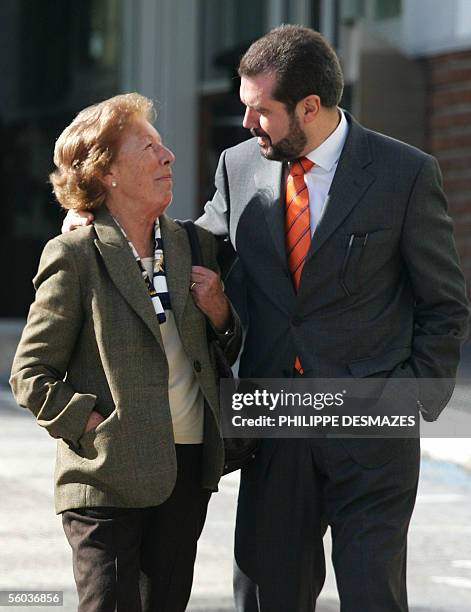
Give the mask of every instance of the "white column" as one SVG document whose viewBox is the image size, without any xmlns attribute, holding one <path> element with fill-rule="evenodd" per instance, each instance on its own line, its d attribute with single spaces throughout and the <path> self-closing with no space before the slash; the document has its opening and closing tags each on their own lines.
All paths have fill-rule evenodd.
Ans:
<svg viewBox="0 0 471 612">
<path fill-rule="evenodd" d="M 295 4 L 295 17 L 293 21 L 298 24 L 310 25 L 311 16 L 311 0 L 297 0 Z"/>
<path fill-rule="evenodd" d="M 279 25 L 284 21 L 285 17 L 284 4 L 284 0 L 271 0 L 268 2 L 267 13 L 267 31 Z"/>
<path fill-rule="evenodd" d="M 122 87 L 126 91 L 136 90 L 154 100 L 158 113 L 156 125 L 164 141 L 176 155 L 174 170 L 174 200 L 168 211 L 170 216 L 178 218 L 194 217 L 197 206 L 195 199 L 197 191 L 196 185 L 197 93 L 197 0 L 125 0 L 123 8 L 123 58 Z"/>
<path fill-rule="evenodd" d="M 322 34 L 326 37 L 328 41 L 332 43 L 335 33 L 335 25 L 334 21 L 335 17 L 335 11 L 334 2 L 331 0 L 321 0 L 320 13 L 320 30 Z"/>
</svg>

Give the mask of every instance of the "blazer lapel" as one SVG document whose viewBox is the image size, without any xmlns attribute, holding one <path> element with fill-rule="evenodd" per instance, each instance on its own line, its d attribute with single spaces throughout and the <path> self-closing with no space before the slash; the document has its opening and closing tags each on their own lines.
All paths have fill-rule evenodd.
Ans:
<svg viewBox="0 0 471 612">
<path fill-rule="evenodd" d="M 276 250 L 284 265 L 287 269 L 287 263 L 284 232 L 284 206 L 281 200 L 284 193 L 284 189 L 282 189 L 283 173 L 283 164 L 278 162 L 269 161 L 262 158 L 262 165 L 258 171 L 254 175 L 255 184 L 258 190 L 259 197 L 262 201 L 265 218 Z"/>
<path fill-rule="evenodd" d="M 375 176 L 366 170 L 372 159 L 366 132 L 347 112 L 346 114 L 349 125 L 349 133 L 330 189 L 329 198 L 324 216 L 315 231 L 308 255 L 308 259 L 313 256 L 343 221 L 358 202 L 374 180 Z M 264 213 L 275 248 L 287 270 L 288 267 L 286 255 L 284 229 L 284 206 L 282 200 L 284 191 L 282 187 L 283 175 L 283 164 L 262 159 L 262 165 L 254 176 L 256 186 L 259 191 L 259 196 L 263 204 Z"/>
<path fill-rule="evenodd" d="M 325 213 L 314 234 L 308 255 L 308 259 L 314 255 L 339 226 L 362 197 L 375 178 L 366 168 L 372 161 L 366 131 L 346 112 L 349 123 L 349 133 L 336 170 L 329 194 Z"/>
<path fill-rule="evenodd" d="M 160 216 L 160 224 L 164 251 L 166 275 L 171 304 L 176 321 L 177 327 L 181 329 L 184 310 L 189 296 L 189 290 L 191 275 L 191 253 L 185 230 L 166 215 Z"/>
<path fill-rule="evenodd" d="M 97 236 L 95 244 L 101 255 L 111 279 L 125 300 L 148 327 L 163 350 L 164 348 L 159 323 L 146 287 L 133 254 L 119 228 L 114 221 L 106 208 L 102 208 L 96 212 L 94 225 Z"/>
</svg>

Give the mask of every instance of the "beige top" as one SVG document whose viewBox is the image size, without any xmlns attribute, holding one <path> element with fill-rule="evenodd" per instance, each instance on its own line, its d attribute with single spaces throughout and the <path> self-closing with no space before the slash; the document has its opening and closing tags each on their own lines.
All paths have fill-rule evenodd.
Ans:
<svg viewBox="0 0 471 612">
<path fill-rule="evenodd" d="M 166 310 L 166 322 L 160 325 L 161 332 L 169 369 L 169 379 L 168 383 L 169 401 L 175 440 L 176 444 L 194 444 L 203 442 L 203 432 L 204 398 L 194 373 L 191 363 L 184 350 L 172 311 Z M 153 275 L 153 257 L 140 259 L 151 279 Z"/>
</svg>

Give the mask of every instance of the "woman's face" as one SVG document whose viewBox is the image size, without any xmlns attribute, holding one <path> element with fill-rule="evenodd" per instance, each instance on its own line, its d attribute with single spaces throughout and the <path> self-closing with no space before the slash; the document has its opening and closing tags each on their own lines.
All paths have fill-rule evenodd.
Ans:
<svg viewBox="0 0 471 612">
<path fill-rule="evenodd" d="M 175 159 L 173 153 L 163 145 L 160 135 L 152 125 L 142 117 L 132 121 L 124 130 L 116 158 L 111 166 L 108 181 L 113 199 L 131 201 L 144 211 L 155 212 L 158 217 L 170 203 L 172 199 L 172 171 L 171 167 Z"/>
</svg>

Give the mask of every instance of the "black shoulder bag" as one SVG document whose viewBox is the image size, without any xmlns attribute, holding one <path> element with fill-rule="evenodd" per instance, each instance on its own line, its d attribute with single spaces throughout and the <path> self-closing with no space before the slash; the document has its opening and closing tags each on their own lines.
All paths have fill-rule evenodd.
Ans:
<svg viewBox="0 0 471 612">
<path fill-rule="evenodd" d="M 225 454 L 223 475 L 225 475 L 242 468 L 248 464 L 254 459 L 259 443 L 258 439 L 254 438 L 224 438 L 224 452 Z M 184 221 L 176 221 L 186 230 L 188 237 L 192 255 L 192 265 L 199 266 L 204 266 L 203 258 L 200 244 L 194 222 L 190 220 Z M 234 379 L 232 370 L 222 349 L 216 339 L 212 339 L 209 344 L 215 360 L 217 374 L 219 378 Z M 234 382 L 234 391 L 235 389 L 235 380 Z"/>
</svg>

